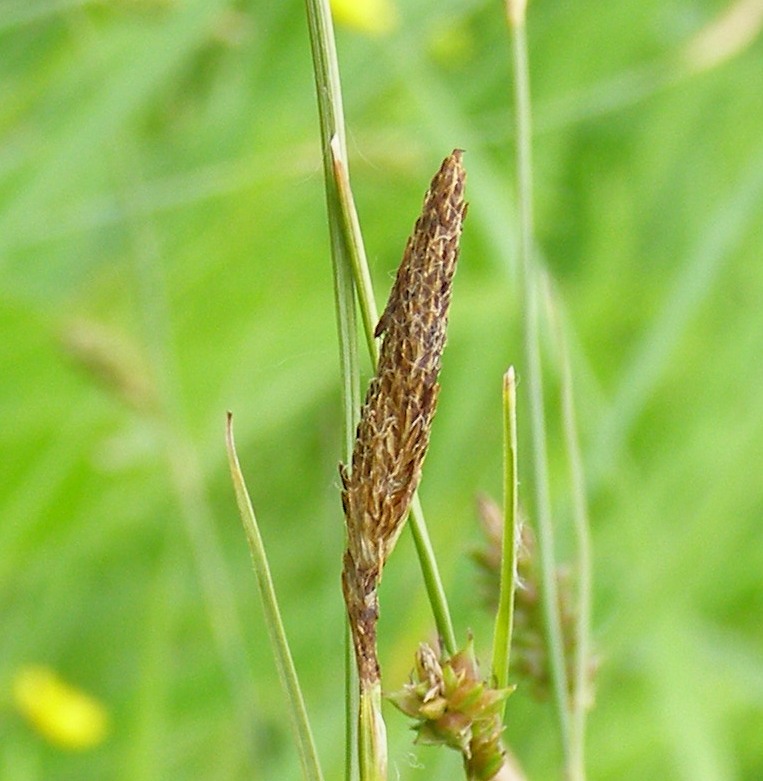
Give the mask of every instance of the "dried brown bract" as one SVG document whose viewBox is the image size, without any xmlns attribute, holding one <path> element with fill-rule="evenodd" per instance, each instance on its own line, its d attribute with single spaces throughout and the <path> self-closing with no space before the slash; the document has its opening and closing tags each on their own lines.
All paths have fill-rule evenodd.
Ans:
<svg viewBox="0 0 763 781">
<path fill-rule="evenodd" d="M 387 304 L 376 328 L 376 336 L 383 336 L 377 373 L 369 385 L 358 428 L 350 469 L 344 466 L 340 469 L 343 485 L 342 500 L 346 518 L 348 546 L 344 558 L 343 587 L 355 644 L 361 683 L 379 680 L 376 652 L 377 588 L 385 562 L 399 535 L 420 477 L 439 391 L 438 378 L 445 341 L 452 280 L 455 270 L 466 205 L 463 199 L 465 172 L 461 163 L 462 152 L 456 149 L 443 163 L 425 196 L 423 209 L 408 243 Z"/>
</svg>

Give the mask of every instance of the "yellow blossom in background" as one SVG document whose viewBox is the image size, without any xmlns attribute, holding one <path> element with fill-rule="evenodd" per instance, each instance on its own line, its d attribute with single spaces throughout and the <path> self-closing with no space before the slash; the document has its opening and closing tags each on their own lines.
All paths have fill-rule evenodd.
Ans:
<svg viewBox="0 0 763 781">
<path fill-rule="evenodd" d="M 330 4 L 335 21 L 339 24 L 373 35 L 382 35 L 391 31 L 396 25 L 398 20 L 397 9 L 392 0 L 331 0 Z"/>
<path fill-rule="evenodd" d="M 16 708 L 39 733 L 54 745 L 71 750 L 84 750 L 100 744 L 106 738 L 109 727 L 108 715 L 104 706 L 94 698 L 63 681 L 54 670 L 47 667 L 30 665 L 19 669 L 13 680 L 13 698 Z"/>
</svg>

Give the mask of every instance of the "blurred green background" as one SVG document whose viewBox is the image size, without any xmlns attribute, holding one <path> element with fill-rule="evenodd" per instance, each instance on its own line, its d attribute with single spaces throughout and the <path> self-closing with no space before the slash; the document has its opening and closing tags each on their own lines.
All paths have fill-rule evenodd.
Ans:
<svg viewBox="0 0 763 781">
<path fill-rule="evenodd" d="M 5 0 L 0 6 L 0 773 L 2 779 L 297 779 L 299 771 L 228 475 L 223 440 L 225 410 L 235 412 L 239 453 L 256 506 L 328 780 L 342 777 L 342 608 L 339 578 L 343 530 L 337 487 L 340 446 L 339 374 L 314 90 L 303 5 L 298 2 L 195 0 Z M 590 490 L 595 560 L 594 630 L 601 666 L 588 740 L 590 779 L 763 779 L 763 402 L 763 57 L 760 0 L 645 0 L 625 3 L 532 1 L 529 26 L 535 121 L 537 238 L 564 305 Z M 509 362 L 524 370 L 516 270 L 510 49 L 500 0 L 401 0 L 377 33 L 347 25 L 337 27 L 354 188 L 381 305 L 430 177 L 453 147 L 465 148 L 470 205 L 443 369 L 441 398 L 421 493 L 461 638 L 470 627 L 486 662 L 490 627 L 468 552 L 481 542 L 473 503 L 476 491 L 500 494 L 500 377 Z M 109 737 L 88 750 L 66 750 L 22 717 L 12 695 L 24 668 L 46 665 L 109 709 Z M 410 539 L 404 535 L 382 584 L 381 657 L 387 690 L 403 685 L 418 641 L 431 638 L 432 628 Z M 507 738 L 532 779 L 558 779 L 559 752 L 551 709 L 521 690 L 510 700 Z M 391 778 L 460 778 L 458 756 L 414 747 L 404 717 L 389 709 Z M 572 557 L 567 467 L 558 426 L 558 382 L 548 376 L 550 455 L 561 558 Z M 520 467 L 525 501 L 531 505 L 528 459 Z M 526 412 L 520 409 L 520 437 L 527 438 Z"/>
</svg>

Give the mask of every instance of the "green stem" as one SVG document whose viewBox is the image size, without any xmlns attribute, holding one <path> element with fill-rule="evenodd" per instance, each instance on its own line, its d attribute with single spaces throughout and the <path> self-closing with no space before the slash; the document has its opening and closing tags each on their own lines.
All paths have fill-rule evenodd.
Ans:
<svg viewBox="0 0 763 781">
<path fill-rule="evenodd" d="M 359 376 L 357 336 L 352 265 L 343 229 L 342 202 L 335 182 L 334 167 L 336 159 L 347 170 L 347 158 L 340 79 L 332 24 L 328 0 L 306 0 L 306 6 L 318 104 L 331 250 L 342 376 L 344 437 L 343 460 L 350 463 L 361 400 Z"/>
<path fill-rule="evenodd" d="M 379 353 L 374 331 L 379 318 L 359 220 L 352 192 L 347 168 L 342 158 L 337 139 L 333 138 L 330 144 L 333 172 L 341 216 L 341 225 L 345 246 L 351 265 L 357 292 L 364 332 L 369 355 L 373 366 L 377 365 Z"/>
<path fill-rule="evenodd" d="M 260 592 L 268 631 L 280 680 L 285 692 L 291 720 L 297 741 L 305 781 L 322 781 L 322 773 L 308 720 L 304 701 L 283 626 L 263 542 L 241 470 L 235 448 L 232 423 L 232 413 L 227 414 L 226 443 L 230 468 L 240 514 L 245 531 Z"/>
<path fill-rule="evenodd" d="M 539 335 L 538 297 L 536 271 L 533 255 L 533 231 L 531 144 L 531 111 L 527 43 L 524 8 L 524 2 L 507 0 L 507 13 L 511 30 L 515 78 L 517 157 L 519 196 L 520 263 L 524 285 L 525 311 L 525 336 L 536 512 L 538 529 L 543 608 L 547 648 L 562 744 L 566 767 L 570 762 L 570 707 L 559 608 L 549 482 Z"/>
<path fill-rule="evenodd" d="M 457 651 L 456 638 L 444 588 L 440 576 L 418 493 L 415 493 L 412 502 L 409 524 L 422 571 L 424 581 L 438 633 L 448 654 L 453 656 Z"/>
<path fill-rule="evenodd" d="M 350 464 L 361 403 L 355 301 L 351 253 L 343 230 L 344 216 L 341 198 L 335 177 L 335 166 L 339 165 L 346 176 L 348 169 L 339 68 L 330 9 L 328 0 L 306 0 L 306 8 L 319 114 L 330 239 L 342 382 L 343 432 L 342 462 Z M 353 746 L 362 742 L 362 736 L 356 733 L 355 713 L 357 680 L 353 646 L 348 628 L 345 632 L 344 654 L 345 726 L 345 781 L 352 781 L 354 770 Z"/>
<path fill-rule="evenodd" d="M 590 704 L 589 677 L 591 621 L 592 570 L 592 550 L 586 485 L 575 409 L 572 373 L 567 342 L 550 280 L 546 278 L 547 301 L 551 324 L 556 338 L 561 372 L 561 398 L 563 427 L 571 477 L 573 500 L 573 517 L 577 543 L 577 573 L 578 577 L 577 616 L 575 631 L 574 684 L 573 691 L 571 733 L 571 755 L 568 776 L 569 781 L 585 781 L 585 730 L 587 710 Z"/>
<path fill-rule="evenodd" d="M 497 688 L 504 688 L 508 685 L 511 639 L 513 631 L 514 599 L 516 582 L 518 538 L 519 534 L 518 523 L 516 397 L 515 371 L 511 366 L 504 376 L 503 385 L 504 495 L 504 516 L 499 601 L 495 624 L 493 643 L 493 674 Z M 505 713 L 505 700 L 503 708 Z"/>
</svg>

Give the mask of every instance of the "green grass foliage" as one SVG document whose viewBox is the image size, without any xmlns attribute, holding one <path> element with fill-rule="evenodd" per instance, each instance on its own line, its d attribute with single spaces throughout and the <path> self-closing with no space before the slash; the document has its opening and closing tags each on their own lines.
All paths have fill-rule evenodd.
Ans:
<svg viewBox="0 0 763 781">
<path fill-rule="evenodd" d="M 337 470 L 340 447 L 339 373 L 317 117 L 304 11 L 301 2 L 196 0 L 6 0 L 0 6 L 0 777 L 14 781 L 89 779 L 221 781 L 298 778 L 299 771 L 226 464 L 224 411 L 235 411 L 239 454 L 254 502 L 327 779 L 341 776 L 343 612 L 339 583 L 343 534 Z M 537 234 L 541 253 L 560 294 L 571 351 L 590 494 L 595 561 L 594 633 L 601 664 L 587 742 L 590 780 L 756 781 L 763 777 L 763 480 L 763 262 L 763 51 L 756 2 L 536 0 L 529 8 Z M 478 653 L 488 662 L 490 627 L 467 551 L 479 542 L 473 495 L 501 489 L 501 376 L 511 362 L 518 368 L 520 447 L 527 471 L 527 430 L 517 283 L 510 52 L 501 0 L 400 1 L 398 27 L 384 37 L 337 30 L 354 190 L 381 305 L 425 189 L 440 160 L 455 147 L 465 148 L 470 208 L 455 288 L 440 400 L 420 493 L 461 639 L 474 628 Z M 18 668 L 44 663 L 104 702 L 111 712 L 111 737 L 97 748 L 75 754 L 50 746 L 14 712 L 9 691 Z M 410 538 L 405 534 L 381 584 L 381 660 L 387 690 L 402 686 L 419 642 L 433 631 Z M 537 703 L 521 687 L 507 704 L 508 739 L 532 780 L 555 779 L 560 757 L 549 703 Z M 552 341 L 545 331 L 550 460 L 560 555 L 573 551 L 570 502 Z M 404 718 L 388 710 L 391 778 L 457 778 L 459 758 L 413 747 Z M 713 24 L 735 5 L 748 39 Z M 529 505 L 532 494 L 520 460 L 520 490 Z"/>
</svg>

